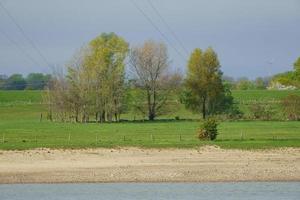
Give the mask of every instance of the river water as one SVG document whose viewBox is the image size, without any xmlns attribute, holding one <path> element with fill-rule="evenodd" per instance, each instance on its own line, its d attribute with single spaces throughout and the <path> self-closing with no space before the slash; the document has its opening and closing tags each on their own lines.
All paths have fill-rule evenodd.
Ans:
<svg viewBox="0 0 300 200">
<path fill-rule="evenodd" d="M 116 199 L 139 199 L 173 199 L 184 199 L 191 200 L 195 199 L 212 200 L 248 200 L 252 199 L 257 200 L 300 200 L 300 182 L 238 182 L 236 183 L 106 183 L 84 184 L 4 184 L 0 185 L 0 199 L 5 200 L 77 200 L 106 199 L 118 200 Z"/>
</svg>

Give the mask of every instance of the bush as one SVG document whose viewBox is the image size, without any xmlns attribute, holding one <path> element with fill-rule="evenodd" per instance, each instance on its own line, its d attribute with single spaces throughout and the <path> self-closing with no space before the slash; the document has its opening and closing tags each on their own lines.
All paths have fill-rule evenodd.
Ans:
<svg viewBox="0 0 300 200">
<path fill-rule="evenodd" d="M 283 111 L 286 116 L 289 120 L 300 120 L 300 96 L 292 94 L 288 96 L 284 98 L 283 98 L 281 103 L 283 107 Z"/>
<path fill-rule="evenodd" d="M 207 119 L 202 123 L 202 124 L 199 130 L 198 131 L 198 138 L 201 140 L 215 140 L 217 136 L 217 128 L 218 124 L 216 120 L 217 119 L 211 118 Z"/>
<path fill-rule="evenodd" d="M 274 112 L 270 105 L 267 105 L 257 103 L 250 105 L 250 107 L 249 108 L 252 114 L 254 119 L 269 120 L 271 120 L 273 115 L 274 115 Z"/>
</svg>

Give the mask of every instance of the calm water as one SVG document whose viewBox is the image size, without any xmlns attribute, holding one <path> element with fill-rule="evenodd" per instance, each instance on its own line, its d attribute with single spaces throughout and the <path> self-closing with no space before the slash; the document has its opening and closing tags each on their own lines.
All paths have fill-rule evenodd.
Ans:
<svg viewBox="0 0 300 200">
<path fill-rule="evenodd" d="M 8 185 L 0 185 L 0 200 L 15 200 L 19 199 L 26 200 L 79 200 L 102 199 L 140 199 L 186 199 L 190 200 L 194 199 L 217 200 L 224 200 L 228 199 L 233 200 L 244 200 L 248 199 L 261 200 L 300 200 L 300 182 L 283 182 L 279 183 L 275 182 L 261 182 L 257 183 L 253 182 L 247 183 L 115 183 L 93 184 L 28 184 L 20 185 L 16 184 Z"/>
</svg>

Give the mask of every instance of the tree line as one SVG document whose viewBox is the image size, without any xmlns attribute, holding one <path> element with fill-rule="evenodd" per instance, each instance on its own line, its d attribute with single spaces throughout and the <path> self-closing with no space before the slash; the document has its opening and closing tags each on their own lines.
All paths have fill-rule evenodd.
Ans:
<svg viewBox="0 0 300 200">
<path fill-rule="evenodd" d="M 31 90 L 43 90 L 50 80 L 51 79 L 51 75 L 47 74 L 37 73 L 30 73 L 25 77 L 21 74 L 13 74 L 9 77 L 5 75 L 0 75 L 0 90 L 22 90 L 26 89 Z"/>
<path fill-rule="evenodd" d="M 119 121 L 121 114 L 127 112 L 129 108 L 134 112 L 141 114 L 151 120 L 174 109 L 170 107 L 170 103 L 174 94 L 180 94 L 180 101 L 185 104 L 187 108 L 192 110 L 200 114 L 205 118 L 210 115 L 221 113 L 231 113 L 238 112 L 233 102 L 233 98 L 231 95 L 230 88 L 224 85 L 222 79 L 223 74 L 220 68 L 220 64 L 217 55 L 211 47 L 204 51 L 196 48 L 189 58 L 187 75 L 183 75 L 171 67 L 167 48 L 164 43 L 150 40 L 146 41 L 142 44 L 129 48 L 129 44 L 121 37 L 113 33 L 104 33 L 91 41 L 77 52 L 66 66 L 67 70 L 67 74 L 57 71 L 53 75 L 48 85 L 44 99 L 48 106 L 49 113 L 48 118 L 52 120 L 84 122 L 95 121 L 99 122 L 112 121 Z"/>
</svg>

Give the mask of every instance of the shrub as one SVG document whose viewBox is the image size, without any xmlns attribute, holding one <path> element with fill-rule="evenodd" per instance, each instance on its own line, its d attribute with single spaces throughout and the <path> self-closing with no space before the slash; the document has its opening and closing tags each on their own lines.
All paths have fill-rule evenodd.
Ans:
<svg viewBox="0 0 300 200">
<path fill-rule="evenodd" d="M 250 105 L 250 107 L 249 108 L 252 114 L 254 119 L 269 120 L 271 120 L 273 115 L 274 115 L 274 112 L 270 105 L 267 105 L 257 103 Z"/>
<path fill-rule="evenodd" d="M 198 131 L 198 138 L 201 140 L 215 140 L 217 136 L 217 128 L 218 124 L 215 118 L 207 118 L 202 124 L 199 130 Z"/>
<path fill-rule="evenodd" d="M 289 120 L 300 120 L 300 96 L 292 94 L 282 99 L 281 103 L 283 107 L 283 111 L 286 116 Z"/>
</svg>

